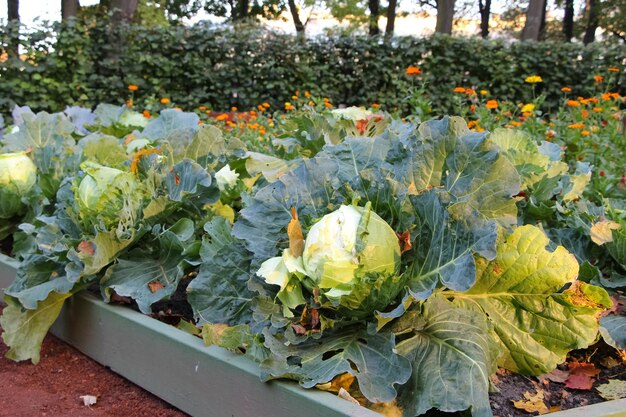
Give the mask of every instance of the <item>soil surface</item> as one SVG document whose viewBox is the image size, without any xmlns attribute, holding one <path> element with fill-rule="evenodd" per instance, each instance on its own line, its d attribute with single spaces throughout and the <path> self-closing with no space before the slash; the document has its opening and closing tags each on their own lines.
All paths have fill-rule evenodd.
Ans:
<svg viewBox="0 0 626 417">
<path fill-rule="evenodd" d="M 36 417 L 40 416 L 61 417 L 186 417 L 187 415 L 94 361 L 49 333 L 43 343 L 40 362 L 37 366 L 27 362 L 16 363 L 3 357 L 8 349 L 4 343 L 0 342 L 0 417 Z M 91 395 L 97 397 L 96 405 L 85 406 L 80 396 Z"/>
</svg>

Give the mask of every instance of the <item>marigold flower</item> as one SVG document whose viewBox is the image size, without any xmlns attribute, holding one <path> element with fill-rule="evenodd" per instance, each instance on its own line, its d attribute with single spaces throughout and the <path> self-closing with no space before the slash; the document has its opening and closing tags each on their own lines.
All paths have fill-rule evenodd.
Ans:
<svg viewBox="0 0 626 417">
<path fill-rule="evenodd" d="M 498 108 L 498 104 L 497 100 L 488 100 L 486 104 L 486 107 L 489 109 L 496 109 Z"/>
<path fill-rule="evenodd" d="M 601 97 L 602 97 L 602 100 L 606 101 L 610 101 L 612 99 L 612 95 L 609 93 L 603 93 Z"/>
<path fill-rule="evenodd" d="M 565 86 L 566 87 L 562 87 L 561 90 L 563 92 L 570 92 L 573 90 L 569 87 Z"/>
<path fill-rule="evenodd" d="M 143 112 L 143 116 L 148 119 L 151 118 L 151 115 L 149 111 L 148 110 L 144 110 Z"/>
<path fill-rule="evenodd" d="M 583 129 L 585 128 L 585 124 L 581 123 L 576 123 L 568 125 L 568 128 L 573 129 Z"/>
<path fill-rule="evenodd" d="M 167 104 L 171 103 L 170 99 L 168 98 L 161 98 L 160 101 L 161 104 Z"/>
<path fill-rule="evenodd" d="M 594 79 L 596 84 L 599 84 L 603 82 L 603 76 L 599 75 L 594 75 Z"/>
<path fill-rule="evenodd" d="M 462 87 L 457 87 L 452 90 L 456 93 L 465 93 L 466 91 L 466 89 Z"/>
<path fill-rule="evenodd" d="M 475 90 L 471 89 L 472 88 L 467 88 L 465 91 L 465 93 L 469 96 L 475 96 L 476 94 Z"/>
<path fill-rule="evenodd" d="M 207 109 L 206 106 L 201 106 L 200 105 L 199 110 L 204 111 Z"/>
<path fill-rule="evenodd" d="M 376 109 L 380 108 L 380 104 L 376 103 L 372 103 L 371 106 L 372 108 Z"/>
<path fill-rule="evenodd" d="M 522 122 L 518 121 L 512 121 L 510 122 L 512 126 L 517 127 L 521 126 L 522 124 Z"/>
<path fill-rule="evenodd" d="M 284 105 L 284 109 L 287 111 L 291 111 L 295 109 L 295 108 L 291 103 L 287 102 Z"/>
<path fill-rule="evenodd" d="M 480 90 L 480 94 L 484 96 L 487 95 L 488 95 L 488 91 L 483 89 L 484 90 Z"/>
<path fill-rule="evenodd" d="M 528 76 L 525 80 L 526 83 L 534 84 L 543 82 L 541 76 L 535 75 L 531 75 L 533 76 Z"/>
<path fill-rule="evenodd" d="M 232 106 L 231 108 L 231 112 L 232 110 L 233 112 L 238 110 L 239 109 L 235 106 Z"/>
<path fill-rule="evenodd" d="M 216 118 L 217 121 L 225 121 L 229 119 L 229 115 L 227 114 L 219 114 Z"/>
<path fill-rule="evenodd" d="M 304 94 L 306 98 L 309 98 L 311 95 L 312 94 L 308 91 L 305 91 Z"/>
<path fill-rule="evenodd" d="M 257 105 L 257 107 L 261 112 L 265 110 L 265 108 L 261 105 Z"/>
<path fill-rule="evenodd" d="M 595 107 L 591 110 L 596 113 L 600 113 L 604 110 L 600 107 Z"/>
<path fill-rule="evenodd" d="M 582 130 L 584 131 L 581 131 L 581 135 L 584 136 L 589 136 L 590 134 L 590 132 L 586 130 Z"/>
<path fill-rule="evenodd" d="M 330 109 L 334 106 L 329 102 L 328 101 L 324 103 L 324 105 L 326 108 Z"/>
<path fill-rule="evenodd" d="M 308 104 L 310 107 L 315 107 L 316 103 L 312 101 L 309 101 Z"/>
<path fill-rule="evenodd" d="M 418 75 L 421 74 L 421 69 L 417 67 L 413 66 L 409 66 L 406 70 L 405 75 L 410 76 Z"/>
<path fill-rule="evenodd" d="M 293 101 L 298 100 L 298 96 L 294 95 L 291 97 Z"/>
<path fill-rule="evenodd" d="M 579 102 L 575 100 L 567 100 L 566 105 L 570 107 L 579 107 L 581 105 L 580 102 Z"/>
<path fill-rule="evenodd" d="M 266 102 L 262 103 L 262 106 L 266 108 L 266 109 L 270 107 L 270 104 Z"/>
<path fill-rule="evenodd" d="M 475 112 L 476 108 L 474 104 L 471 104 L 469 108 L 470 112 L 473 113 Z"/>
<path fill-rule="evenodd" d="M 555 135 L 556 137 L 556 131 L 552 130 L 547 130 L 545 135 L 547 140 L 550 141 Z"/>
<path fill-rule="evenodd" d="M 619 68 L 615 67 L 608 67 L 607 70 L 611 72 L 620 72 Z"/>
<path fill-rule="evenodd" d="M 589 116 L 589 112 L 585 109 L 584 108 L 581 112 L 582 117 L 584 118 L 588 118 Z"/>
<path fill-rule="evenodd" d="M 133 99 L 128 99 L 126 102 L 127 107 L 133 107 L 134 101 L 133 103 Z"/>
<path fill-rule="evenodd" d="M 182 108 L 180 107 L 174 107 L 174 110 L 181 111 L 182 111 Z"/>
<path fill-rule="evenodd" d="M 470 130 L 471 129 L 479 125 L 479 121 L 473 120 L 471 120 L 467 122 L 467 126 Z"/>
<path fill-rule="evenodd" d="M 524 113 L 530 113 L 534 111 L 535 107 L 535 105 L 531 103 L 528 103 L 523 106 L 521 110 Z"/>
<path fill-rule="evenodd" d="M 133 92 L 138 90 L 140 88 L 137 85 L 129 84 L 127 88 L 129 89 L 127 90 L 133 91 Z"/>
</svg>

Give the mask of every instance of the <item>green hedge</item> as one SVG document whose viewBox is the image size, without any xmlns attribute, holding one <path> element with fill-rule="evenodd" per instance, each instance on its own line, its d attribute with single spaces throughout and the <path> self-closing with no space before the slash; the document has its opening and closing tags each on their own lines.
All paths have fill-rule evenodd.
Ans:
<svg viewBox="0 0 626 417">
<path fill-rule="evenodd" d="M 624 45 L 583 45 L 560 43 L 512 43 L 440 36 L 423 39 L 408 37 L 395 38 L 391 44 L 365 37 L 316 38 L 302 43 L 296 37 L 249 28 L 236 30 L 204 26 L 153 28 L 122 26 L 112 29 L 103 23 L 91 24 L 72 22 L 64 27 L 55 24 L 21 36 L 27 60 L 9 59 L 3 63 L 0 72 L 0 113 L 7 114 L 14 104 L 28 105 L 37 110 L 60 111 L 67 105 L 93 106 L 101 102 L 122 103 L 129 97 L 128 84 L 136 84 L 141 88 L 134 94 L 135 104 L 151 98 L 168 97 L 177 105 L 187 109 L 206 104 L 217 110 L 225 110 L 234 105 L 244 110 L 267 100 L 277 108 L 290 99 L 295 89 L 309 90 L 316 95 L 328 97 L 336 104 L 366 104 L 377 102 L 389 109 L 401 105 L 411 81 L 404 76 L 405 68 L 411 64 L 422 68 L 435 113 L 450 112 L 454 101 L 453 87 L 460 86 L 488 89 L 493 97 L 523 101 L 530 99 L 533 90 L 523 81 L 527 75 L 540 74 L 544 80 L 536 89 L 547 94 L 546 107 L 555 106 L 562 96 L 560 88 L 567 85 L 574 88 L 574 95 L 588 95 L 594 87 L 593 75 L 619 75 L 607 72 L 607 67 L 622 67 L 626 49 Z M 8 38 L 4 29 L 0 45 L 5 47 Z"/>
</svg>

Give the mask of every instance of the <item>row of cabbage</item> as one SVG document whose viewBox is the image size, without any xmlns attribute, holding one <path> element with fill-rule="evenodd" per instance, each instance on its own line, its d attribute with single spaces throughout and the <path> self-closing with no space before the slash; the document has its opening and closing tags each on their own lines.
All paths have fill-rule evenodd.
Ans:
<svg viewBox="0 0 626 417">
<path fill-rule="evenodd" d="M 449 117 L 420 124 L 353 109 L 295 115 L 285 120 L 271 142 L 254 146 L 217 127 L 200 123 L 197 114 L 168 109 L 150 120 L 123 107 L 101 105 L 94 111 L 71 107 L 61 114 L 34 113 L 24 108 L 14 111 L 15 125 L 6 128 L 0 140 L 0 240 L 11 243 L 11 254 L 21 262 L 15 282 L 5 291 L 6 306 L 0 319 L 9 359 L 38 361 L 42 340 L 66 299 L 89 287 L 97 287 L 107 303 L 114 295 L 131 298 L 142 313 L 151 313 L 154 302 L 170 298 L 185 277 L 192 278 L 185 290 L 195 319 L 185 327 L 201 334 L 206 342 L 238 351 L 260 363 L 265 379 L 290 378 L 309 388 L 341 379 L 349 394 L 367 406 L 392 402 L 408 416 L 420 415 L 433 407 L 445 411 L 471 410 L 473 416 L 492 416 L 489 401 L 490 376 L 500 367 L 529 376 L 552 371 L 570 351 L 595 343 L 599 331 L 613 347 L 625 349 L 624 317 L 614 313 L 619 289 L 625 287 L 626 249 L 626 206 L 623 201 L 608 201 L 600 208 L 583 198 L 592 170 L 586 163 L 565 163 L 559 146 L 513 130 L 472 133 L 461 118 Z"/>
</svg>

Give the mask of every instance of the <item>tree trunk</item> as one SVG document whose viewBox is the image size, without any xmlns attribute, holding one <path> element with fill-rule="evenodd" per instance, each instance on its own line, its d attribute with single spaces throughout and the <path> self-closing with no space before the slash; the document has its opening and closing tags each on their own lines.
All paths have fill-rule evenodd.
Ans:
<svg viewBox="0 0 626 417">
<path fill-rule="evenodd" d="M 288 0 L 288 5 L 293 19 L 296 32 L 299 37 L 303 37 L 305 32 L 305 27 L 300 18 L 298 10 L 294 0 Z"/>
<path fill-rule="evenodd" d="M 110 0 L 110 8 L 113 12 L 113 23 L 126 22 L 132 21 L 134 15 L 138 5 L 138 0 Z"/>
<path fill-rule="evenodd" d="M 595 41 L 595 33 L 598 26 L 597 5 L 595 0 L 587 0 L 585 6 L 585 14 L 587 17 L 587 23 L 583 39 L 583 43 L 586 45 Z"/>
<path fill-rule="evenodd" d="M 489 24 L 490 16 L 491 0 L 486 0 L 483 4 L 483 0 L 479 0 L 479 9 L 481 21 L 480 24 L 481 36 L 484 40 L 488 37 L 489 33 Z"/>
<path fill-rule="evenodd" d="M 238 9 L 236 13 L 233 13 L 233 20 L 244 20 L 248 17 L 249 13 L 250 0 L 238 0 L 237 5 L 237 9 Z"/>
<path fill-rule="evenodd" d="M 19 28 L 20 24 L 19 11 L 19 0 L 7 0 L 7 7 L 8 29 L 10 33 L 7 54 L 12 57 L 19 57 Z"/>
<path fill-rule="evenodd" d="M 389 39 L 393 36 L 395 28 L 396 9 L 397 5 L 397 0 L 389 0 L 388 4 L 387 13 L 387 21 L 385 31 L 385 37 Z"/>
<path fill-rule="evenodd" d="M 378 19 L 380 15 L 380 0 L 368 0 L 368 6 L 370 14 L 369 19 L 369 36 L 375 36 L 381 33 L 378 24 Z"/>
<path fill-rule="evenodd" d="M 78 11 L 80 7 L 79 0 L 62 0 L 61 7 L 62 20 L 64 21 L 69 18 L 77 16 Z"/>
<path fill-rule="evenodd" d="M 540 38 L 542 23 L 545 14 L 546 0 L 530 0 L 528 8 L 526 12 L 526 21 L 522 33 L 521 41 L 538 41 Z"/>
<path fill-rule="evenodd" d="M 564 38 L 566 42 L 571 42 L 573 37 L 574 27 L 574 17 L 575 11 L 574 4 L 574 0 L 565 0 L 565 6 L 563 24 L 563 28 L 562 26 Z"/>
<path fill-rule="evenodd" d="M 455 0 L 437 0 L 437 18 L 435 32 L 439 33 L 448 34 L 452 34 L 452 28 L 454 13 Z"/>
</svg>

